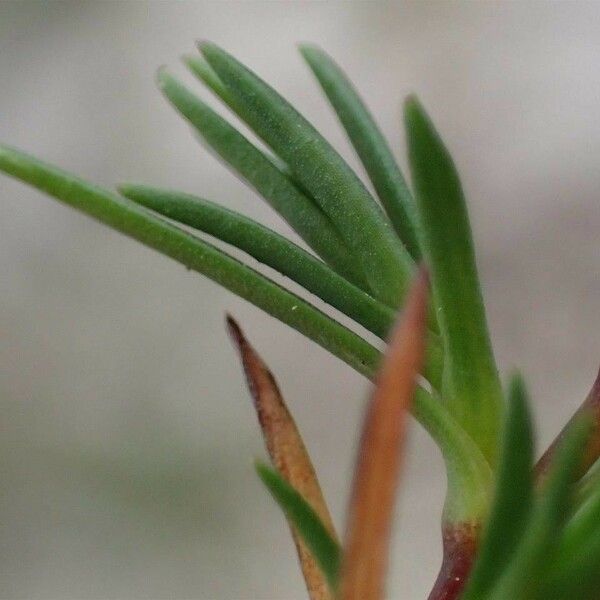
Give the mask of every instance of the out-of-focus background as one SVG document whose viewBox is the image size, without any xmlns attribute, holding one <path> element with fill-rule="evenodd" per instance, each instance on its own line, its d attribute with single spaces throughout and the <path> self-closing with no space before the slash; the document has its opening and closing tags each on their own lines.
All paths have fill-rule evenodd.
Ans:
<svg viewBox="0 0 600 600">
<path fill-rule="evenodd" d="M 540 441 L 546 443 L 590 388 L 600 356 L 600 206 L 600 3 L 442 3 L 0 2 L 0 139 L 105 185 L 134 180 L 198 193 L 252 216 L 287 234 L 289 230 L 260 200 L 208 154 L 154 88 L 154 70 L 163 63 L 191 83 L 177 57 L 194 51 L 194 40 L 208 37 L 238 56 L 287 96 L 314 122 L 353 165 L 358 165 L 333 115 L 296 50 L 296 41 L 311 41 L 324 46 L 348 72 L 377 117 L 401 163 L 406 164 L 399 108 L 406 93 L 418 92 L 457 159 L 468 196 L 490 325 L 502 373 L 517 365 L 524 371 L 533 394 Z M 0 177 L 0 598 L 140 598 L 296 599 L 306 597 L 285 523 L 253 473 L 252 460 L 265 454 L 237 359 L 223 329 L 224 310 L 232 311 L 274 370 L 310 448 L 338 525 L 342 525 L 367 383 L 315 345 L 200 276 L 13 181 Z M 440 457 L 424 433 L 414 426 L 393 548 L 390 598 L 422 599 L 440 564 L 439 516 L 445 485 Z"/>
</svg>

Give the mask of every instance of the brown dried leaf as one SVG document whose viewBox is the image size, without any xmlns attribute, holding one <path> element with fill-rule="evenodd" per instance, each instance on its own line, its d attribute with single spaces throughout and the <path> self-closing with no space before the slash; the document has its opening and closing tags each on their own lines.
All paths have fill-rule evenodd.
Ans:
<svg viewBox="0 0 600 600">
<path fill-rule="evenodd" d="M 584 413 L 591 414 L 593 421 L 593 425 L 579 469 L 578 473 L 578 477 L 583 476 L 596 461 L 600 456 L 600 370 L 595 381 L 587 397 L 536 464 L 535 471 L 536 480 L 538 484 L 544 481 L 557 447 L 559 446 L 571 424 Z"/>
<path fill-rule="evenodd" d="M 332 520 L 311 461 L 300 434 L 292 417 L 287 408 L 274 377 L 264 362 L 249 343 L 235 320 L 228 314 L 227 323 L 230 334 L 240 354 L 250 391 L 252 395 L 268 452 L 274 465 L 285 480 L 293 486 L 313 508 L 333 538 L 337 539 Z M 331 600 L 332 596 L 325 579 L 313 558 L 293 527 L 291 527 L 301 566 L 311 600 Z"/>
<path fill-rule="evenodd" d="M 377 600 L 384 597 L 384 580 L 387 568 L 389 539 L 406 423 L 418 374 L 424 358 L 428 284 L 426 271 L 421 269 L 408 298 L 399 323 L 392 334 L 365 420 L 349 513 L 339 589 L 341 600 Z"/>
</svg>

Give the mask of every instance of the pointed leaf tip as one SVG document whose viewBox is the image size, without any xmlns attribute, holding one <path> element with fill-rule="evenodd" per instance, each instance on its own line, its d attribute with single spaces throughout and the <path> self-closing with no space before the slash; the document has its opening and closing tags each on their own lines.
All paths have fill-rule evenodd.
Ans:
<svg viewBox="0 0 600 600">
<path fill-rule="evenodd" d="M 155 74 L 155 79 L 156 83 L 161 90 L 166 81 L 169 76 L 168 69 L 166 65 L 161 65 L 156 69 Z"/>
<path fill-rule="evenodd" d="M 229 333 L 240 354 L 248 385 L 252 395 L 267 449 L 273 463 L 280 474 L 302 497 L 315 512 L 333 540 L 337 540 L 333 523 L 310 458 L 293 418 L 288 410 L 275 379 L 265 363 L 247 340 L 241 328 L 231 315 L 226 314 L 226 322 Z M 329 589 L 308 548 L 300 539 L 292 519 L 291 526 L 305 580 L 312 600 L 327 600 L 331 598 Z"/>
<path fill-rule="evenodd" d="M 428 286 L 426 269 L 421 268 L 411 289 L 399 323 L 391 337 L 385 359 L 376 380 L 376 385 L 365 420 L 349 513 L 340 583 L 340 600 L 376 600 L 383 597 L 390 531 L 407 416 L 416 385 L 416 378 L 424 355 Z"/>
</svg>

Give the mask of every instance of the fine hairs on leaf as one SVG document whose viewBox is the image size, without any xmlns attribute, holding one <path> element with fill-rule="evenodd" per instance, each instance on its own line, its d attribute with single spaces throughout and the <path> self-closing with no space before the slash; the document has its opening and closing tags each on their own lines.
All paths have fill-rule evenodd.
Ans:
<svg viewBox="0 0 600 600">
<path fill-rule="evenodd" d="M 248 182 L 290 225 L 323 260 L 329 264 L 341 275 L 356 283 L 368 292 L 368 288 L 364 275 L 331 221 L 311 198 L 306 197 L 273 162 L 240 133 L 163 69 L 159 71 L 157 79 L 162 92 L 173 105 L 190 123 L 206 142 L 234 171 Z"/>
<path fill-rule="evenodd" d="M 339 275 L 318 259 L 282 236 L 251 220 L 209 201 L 191 195 L 143 186 L 121 185 L 118 191 L 130 199 L 166 217 L 211 235 L 244 251 L 260 262 L 278 271 L 348 316 L 382 339 L 386 338 L 394 320 L 394 311 L 381 303 Z"/>
<path fill-rule="evenodd" d="M 241 360 L 272 467 L 257 462 L 258 476 L 288 519 L 310 600 L 382 600 L 384 596 L 398 478 L 406 444 L 407 415 L 410 411 L 440 450 L 445 465 L 447 490 L 441 517 L 443 560 L 428 600 L 595 600 L 600 588 L 600 378 L 593 384 L 590 394 L 534 467 L 533 415 L 521 375 L 512 376 L 506 394 L 502 389 L 487 325 L 465 195 L 454 159 L 422 103 L 412 95 L 404 103 L 404 123 L 411 187 L 407 183 L 385 138 L 362 98 L 338 64 L 320 48 L 304 43 L 299 50 L 334 110 L 375 191 L 375 196 L 319 131 L 270 85 L 225 51 L 209 42 L 200 44 L 200 56 L 186 56 L 183 61 L 199 81 L 232 112 L 226 119 L 162 68 L 156 80 L 165 98 L 208 148 L 293 228 L 308 250 L 254 221 L 201 196 L 148 185 L 121 185 L 116 192 L 101 188 L 11 147 L 0 144 L 0 170 L 203 275 L 306 336 L 371 381 L 372 388 L 364 422 L 343 540 L 340 544 L 311 458 L 274 376 L 231 316 L 226 323 Z M 240 260 L 206 240 L 207 236 L 242 252 Z M 247 138 L 227 120 L 230 116 L 250 129 Z M 326 400 L 304 398 L 317 411 Z M 379 339 L 380 349 L 364 338 L 371 333 Z M 345 326 L 325 311 L 347 318 Z M 288 289 L 291 281 L 302 289 L 296 294 Z M 312 303 L 321 300 L 327 305 L 322 311 Z M 275 283 L 272 270 L 283 276 Z"/>
<path fill-rule="evenodd" d="M 413 199 L 406 182 L 393 156 L 385 139 L 367 108 L 350 82 L 340 68 L 323 50 L 312 45 L 305 44 L 300 46 L 301 53 L 321 85 L 362 162 L 393 225 L 396 232 L 414 259 L 421 257 L 417 232 L 417 219 Z"/>
<path fill-rule="evenodd" d="M 285 275 L 352 319 L 383 340 L 389 335 L 395 314 L 390 308 L 376 300 L 333 271 L 320 261 L 282 236 L 251 220 L 211 202 L 191 195 L 137 185 L 121 185 L 118 190 L 126 197 L 164 216 L 213 236 L 242 250 L 257 260 Z M 423 374 L 435 388 L 439 388 L 442 369 L 442 360 L 440 342 L 436 334 L 428 332 L 427 356 L 423 369 Z"/>
<path fill-rule="evenodd" d="M 213 44 L 203 43 L 200 47 L 202 54 L 236 100 L 244 106 L 244 112 L 252 119 L 248 122 L 261 138 L 287 163 L 294 175 L 311 194 L 335 225 L 345 242 L 359 259 L 373 293 L 381 300 L 393 307 L 399 306 L 406 292 L 409 277 L 414 267 L 412 260 L 364 185 L 340 156 L 310 124 L 276 92 L 232 57 Z"/>
</svg>

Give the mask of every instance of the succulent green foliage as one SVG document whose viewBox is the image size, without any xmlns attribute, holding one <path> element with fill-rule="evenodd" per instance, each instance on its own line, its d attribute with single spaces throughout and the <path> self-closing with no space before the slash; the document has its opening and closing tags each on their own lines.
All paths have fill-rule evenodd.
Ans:
<svg viewBox="0 0 600 600">
<path fill-rule="evenodd" d="M 284 162 L 284 166 L 257 148 L 215 112 L 163 70 L 158 77 L 162 92 L 211 147 L 285 218 L 333 270 L 301 249 L 257 224 L 205 201 L 128 186 L 123 191 L 153 211 L 6 147 L 0 153 L 0 169 L 36 187 L 207 276 L 309 337 L 368 377 L 374 379 L 381 356 L 369 343 L 270 279 L 156 213 L 197 228 L 239 248 L 265 264 L 280 271 L 381 337 L 385 337 L 393 316 L 388 305 L 397 306 L 415 264 L 383 213 L 355 174 L 323 138 L 285 100 L 235 60 L 211 44 L 202 47 L 207 60 L 187 61 L 206 84 L 261 136 Z M 412 412 L 441 448 L 448 470 L 449 490 L 445 513 L 451 521 L 485 516 L 493 478 L 490 466 L 465 428 L 438 397 L 445 358 L 436 335 L 430 332 L 424 373 L 434 392 L 418 388 Z"/>
<path fill-rule="evenodd" d="M 600 490 L 600 459 L 598 459 L 592 466 L 586 474 L 582 477 L 578 483 L 575 498 L 575 506 L 581 506 L 589 499 L 596 494 L 597 490 Z"/>
<path fill-rule="evenodd" d="M 120 195 L 95 186 L 11 148 L 0 145 L 0 169 L 204 275 L 307 336 L 365 376 L 375 379 L 382 354 L 364 339 L 264 275 L 180 226 L 191 227 L 241 250 L 253 258 L 289 278 L 383 340 L 387 336 L 414 269 L 414 259 L 422 254 L 430 268 L 441 337 L 430 331 L 424 375 L 432 389 L 417 388 L 412 412 L 440 447 L 449 477 L 443 524 L 483 526 L 482 541 L 462 600 L 590 600 L 600 585 L 600 463 L 577 485 L 575 479 L 589 425 L 586 419 L 574 421 L 555 455 L 545 483 L 533 491 L 533 434 L 524 384 L 518 375 L 510 382 L 507 413 L 489 339 L 465 201 L 454 163 L 422 106 L 413 98 L 406 103 L 405 118 L 414 200 L 384 139 L 363 102 L 338 66 L 323 52 L 313 47 L 302 47 L 303 54 L 328 97 L 364 165 L 387 215 L 335 150 L 292 106 L 249 70 L 213 44 L 201 46 L 204 58 L 185 58 L 190 69 L 270 147 L 275 157 L 260 149 L 164 70 L 157 77 L 164 95 L 210 147 L 290 224 L 318 257 L 254 221 L 196 196 L 142 186 L 122 186 Z M 304 499 L 273 470 L 258 464 L 257 472 L 308 546 L 334 589 L 339 565 L 339 548 Z"/>
<path fill-rule="evenodd" d="M 333 148 L 294 108 L 269 86 L 232 57 L 213 44 L 203 44 L 200 51 L 238 104 L 243 104 L 248 123 L 254 130 L 290 168 L 294 176 L 312 195 L 337 228 L 345 242 L 359 259 L 370 286 L 376 297 L 394 308 L 399 306 L 405 294 L 414 266 L 411 257 L 395 234 L 391 225 L 362 182 Z"/>
<path fill-rule="evenodd" d="M 441 337 L 429 331 L 427 356 L 423 374 L 431 385 L 431 392 L 420 386 L 416 392 L 412 412 L 442 450 L 448 476 L 448 492 L 444 512 L 444 524 L 483 524 L 483 533 L 475 565 L 461 600 L 589 600 L 600 584 L 600 465 L 576 487 L 576 474 L 589 424 L 586 419 L 575 420 L 558 449 L 543 486 L 533 491 L 533 434 L 524 383 L 518 375 L 510 381 L 507 415 L 487 329 L 464 196 L 454 163 L 422 106 L 413 98 L 407 101 L 405 115 L 414 200 L 382 134 L 346 76 L 326 54 L 311 46 L 301 50 L 337 113 L 369 175 L 387 216 L 341 157 L 303 117 L 263 81 L 218 47 L 206 43 L 201 49 L 205 58 L 186 58 L 188 67 L 270 147 L 275 157 L 261 150 L 163 69 L 157 78 L 164 95 L 201 136 L 204 142 L 269 203 L 306 242 L 318 257 L 256 222 L 194 195 L 137 185 L 121 186 L 121 196 L 90 184 L 16 150 L 0 145 L 0 169 L 206 276 L 299 331 L 367 377 L 375 380 L 381 355 L 373 346 L 302 298 L 181 226 L 190 227 L 236 248 L 282 274 L 383 340 L 388 335 L 421 251 L 430 268 Z M 306 501 L 275 471 L 257 464 L 257 472 L 312 553 L 331 586 L 335 590 L 341 550 Z"/>
<path fill-rule="evenodd" d="M 67 173 L 11 148 L 0 146 L 0 169 L 127 235 L 151 247 L 208 277 L 309 337 L 365 375 L 372 376 L 380 359 L 380 353 L 361 338 L 297 296 L 208 243 L 188 233 L 129 200 L 85 182 Z"/>
<path fill-rule="evenodd" d="M 248 125 L 252 119 L 244 110 L 244 105 L 236 102 L 234 98 L 205 59 L 201 56 L 194 56 L 187 55 L 182 58 L 189 70 L 243 122 Z M 290 181 L 308 198 L 313 199 L 311 195 L 293 175 L 288 166 L 278 157 L 267 154 L 264 156 L 271 161 L 276 168 L 287 176 Z"/>
<path fill-rule="evenodd" d="M 300 51 L 318 80 L 340 120 L 366 171 L 398 235 L 413 258 L 418 259 L 420 255 L 417 232 L 417 220 L 412 196 L 386 140 L 354 87 L 337 64 L 322 49 L 309 45 L 301 45 Z"/>
<path fill-rule="evenodd" d="M 260 478 L 307 546 L 326 578 L 331 589 L 335 590 L 338 578 L 341 554 L 341 550 L 338 544 L 331 536 L 315 512 L 302 496 L 273 469 L 261 463 L 256 463 L 256 470 Z"/>
<path fill-rule="evenodd" d="M 190 123 L 208 144 L 233 170 L 258 191 L 265 199 L 316 252 L 341 275 L 368 290 L 366 280 L 358 262 L 349 250 L 330 220 L 312 200 L 304 195 L 270 159 L 224 119 L 165 71 L 158 72 L 158 82 L 163 93 L 173 105 Z"/>
<path fill-rule="evenodd" d="M 380 353 L 363 339 L 304 300 L 210 244 L 196 237 L 131 201 L 82 180 L 59 169 L 6 146 L 0 146 L 0 170 L 42 191 L 183 264 L 187 267 L 204 275 L 305 335 L 367 377 L 374 378 L 381 358 Z M 421 389 L 415 401 L 415 415 L 427 430 L 442 431 L 434 436 L 446 445 L 452 438 L 444 434 L 444 429 L 452 420 L 446 409 L 427 391 Z"/>
<path fill-rule="evenodd" d="M 416 98 L 410 98 L 405 104 L 405 120 L 411 175 L 421 223 L 423 252 L 431 271 L 432 285 L 445 352 L 444 395 L 450 410 L 479 446 L 491 465 L 495 466 L 501 417 L 502 393 L 488 333 L 484 308 L 479 285 L 469 221 L 461 184 L 453 161 L 429 118 Z"/>
<path fill-rule="evenodd" d="M 119 187 L 120 193 L 137 203 L 178 222 L 192 227 L 217 238 L 242 250 L 260 262 L 280 272 L 346 315 L 385 341 L 395 319 L 395 314 L 393 310 L 373 298 L 333 271 L 322 262 L 290 241 L 254 221 L 207 200 L 187 194 L 137 185 L 124 185 Z M 442 367 L 441 349 L 438 337 L 430 332 L 424 374 L 434 386 L 438 385 Z"/>
<path fill-rule="evenodd" d="M 209 201 L 188 194 L 136 185 L 124 185 L 119 187 L 120 193 L 137 203 L 176 221 L 204 232 L 240 249 L 298 283 L 304 288 L 347 315 L 380 338 L 385 339 L 395 319 L 394 311 L 373 298 L 333 271 L 326 265 L 292 242 L 252 220 Z"/>
<path fill-rule="evenodd" d="M 586 417 L 574 421 L 559 448 L 547 479 L 534 504 L 517 546 L 489 595 L 489 600 L 505 600 L 509 598 L 517 600 L 526 600 L 540 598 L 548 571 L 548 567 L 556 553 L 557 541 L 563 532 L 569 513 L 577 471 L 590 430 L 591 423 Z"/>
<path fill-rule="evenodd" d="M 505 420 L 499 469 L 496 478 L 495 495 L 477 560 L 462 600 L 477 600 L 483 598 L 497 579 L 508 562 L 518 543 L 524 526 L 529 516 L 533 500 L 533 463 L 534 455 L 532 426 L 528 406 L 528 401 L 524 383 L 521 377 L 517 375 L 510 381 L 508 413 Z"/>
</svg>

